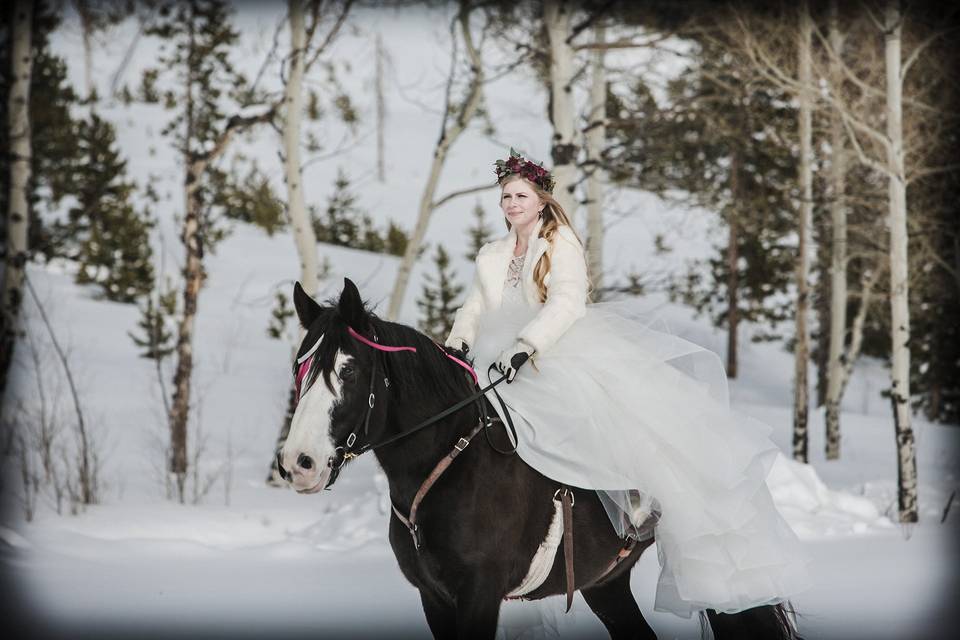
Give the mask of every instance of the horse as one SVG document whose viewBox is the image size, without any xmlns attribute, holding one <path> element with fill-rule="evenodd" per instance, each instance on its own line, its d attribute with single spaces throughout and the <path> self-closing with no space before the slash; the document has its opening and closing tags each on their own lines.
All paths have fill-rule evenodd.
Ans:
<svg viewBox="0 0 960 640">
<path fill-rule="evenodd" d="M 357 455 L 371 448 L 387 478 L 392 509 L 388 539 L 405 579 L 418 590 L 428 626 L 435 638 L 495 638 L 501 603 L 524 579 L 555 518 L 554 498 L 565 488 L 494 444 L 496 438 L 469 440 L 494 412 L 484 396 L 430 423 L 430 419 L 476 393 L 476 381 L 450 353 L 427 336 L 405 325 L 382 320 L 368 310 L 353 282 L 346 278 L 339 300 L 320 305 L 296 283 L 293 298 L 300 323 L 306 332 L 294 366 L 298 398 L 290 432 L 277 459 L 281 474 L 296 491 L 309 494 L 331 487 L 341 470 Z M 568 577 L 613 638 L 657 638 L 630 591 L 630 572 L 643 551 L 655 541 L 651 534 L 623 556 L 624 541 L 615 532 L 596 491 L 569 487 L 572 523 L 562 536 L 577 542 L 570 567 L 558 552 L 540 585 L 522 596 L 529 601 L 571 592 L 566 584 Z M 727 615 L 710 610 L 700 613 L 703 629 L 709 624 L 716 638 L 797 638 L 784 606 L 778 603 Z M 432 478 L 427 495 L 421 488 Z"/>
</svg>

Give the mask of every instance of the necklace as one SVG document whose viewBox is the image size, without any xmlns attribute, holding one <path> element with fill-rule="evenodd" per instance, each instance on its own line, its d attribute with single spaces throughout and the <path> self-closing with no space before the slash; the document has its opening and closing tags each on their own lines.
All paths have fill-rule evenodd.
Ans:
<svg viewBox="0 0 960 640">
<path fill-rule="evenodd" d="M 508 270 L 507 279 L 507 284 L 512 287 L 517 287 L 520 281 L 522 271 L 525 260 L 525 254 L 521 254 L 520 256 L 516 256 L 511 259 Z"/>
</svg>

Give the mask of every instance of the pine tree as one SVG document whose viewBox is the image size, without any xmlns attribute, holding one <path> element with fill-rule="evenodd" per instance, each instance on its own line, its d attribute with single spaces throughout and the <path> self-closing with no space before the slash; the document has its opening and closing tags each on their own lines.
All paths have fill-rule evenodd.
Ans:
<svg viewBox="0 0 960 640">
<path fill-rule="evenodd" d="M 443 246 L 438 244 L 433 260 L 436 270 L 436 275 L 426 275 L 421 296 L 416 302 L 422 313 L 418 325 L 423 332 L 438 342 L 444 341 L 452 328 L 455 313 L 459 305 L 456 301 L 463 291 L 463 286 L 455 283 L 456 273 L 450 269 L 449 257 Z"/>
<path fill-rule="evenodd" d="M 464 256 L 471 262 L 475 260 L 480 248 L 491 240 L 493 235 L 486 223 L 486 212 L 478 200 L 473 210 L 474 220 L 474 225 L 468 228 L 469 244 L 470 249 Z"/>
<path fill-rule="evenodd" d="M 329 198 L 324 217 L 320 219 L 314 218 L 313 224 L 318 241 L 346 247 L 357 247 L 360 243 L 360 219 L 363 214 L 358 204 L 356 195 L 352 192 L 349 178 L 341 167 L 334 182 L 334 191 Z"/>
<path fill-rule="evenodd" d="M 235 176 L 236 172 L 211 169 L 209 186 L 212 204 L 223 212 L 225 218 L 252 224 L 263 229 L 270 236 L 286 228 L 287 224 L 283 203 L 275 193 L 268 177 L 253 162 L 245 176 L 238 179 Z"/>
<path fill-rule="evenodd" d="M 69 209 L 67 224 L 57 226 L 64 254 L 77 260 L 79 267 L 76 277 L 78 283 L 97 283 L 109 300 L 130 303 L 150 291 L 154 277 L 149 232 L 154 223 L 145 215 L 136 211 L 131 202 L 134 184 L 126 180 L 126 162 L 120 155 L 113 126 L 92 113 L 89 119 L 79 123 L 77 136 L 79 159 L 75 173 L 77 204 Z"/>
<path fill-rule="evenodd" d="M 406 250 L 409 235 L 392 220 L 388 221 L 387 229 L 380 231 L 376 226 L 371 216 L 360 206 L 358 198 L 351 188 L 351 181 L 341 167 L 338 172 L 334 185 L 334 192 L 330 195 L 324 214 L 318 214 L 315 208 L 310 208 L 310 216 L 317 241 L 321 242 L 379 253 L 402 256 Z"/>
<path fill-rule="evenodd" d="M 142 330 L 140 336 L 130 331 L 128 334 L 137 346 L 144 350 L 139 356 L 150 359 L 161 360 L 173 353 L 175 347 L 173 343 L 173 334 L 169 326 L 173 321 L 176 311 L 176 289 L 169 288 L 164 292 L 157 292 L 155 304 L 153 295 L 147 296 L 145 304 L 140 306 L 141 316 L 137 326 Z"/>
<path fill-rule="evenodd" d="M 182 311 L 177 334 L 177 360 L 169 418 L 171 452 L 168 469 L 175 479 L 178 500 L 184 502 L 188 463 L 187 436 L 193 366 L 193 338 L 200 291 L 204 280 L 204 258 L 222 234 L 213 226 L 222 207 L 215 206 L 217 191 L 210 181 L 210 168 L 226 151 L 235 136 L 273 119 L 281 102 L 253 91 L 243 74 L 237 71 L 230 60 L 230 48 L 240 39 L 230 20 L 230 7 L 221 0 L 185 0 L 160 4 L 145 33 L 165 41 L 156 69 L 170 83 L 156 89 L 169 109 L 176 112 L 161 133 L 171 136 L 181 156 L 185 171 L 183 183 L 185 208 L 181 236 L 186 253 L 183 270 Z M 226 110 L 231 104 L 239 110 L 263 99 L 257 115 L 229 115 Z"/>
<path fill-rule="evenodd" d="M 668 101 L 662 108 L 642 80 L 637 79 L 627 92 L 608 93 L 609 137 L 615 142 L 604 166 L 613 182 L 635 186 L 687 204 L 718 212 L 727 236 L 708 260 L 697 263 L 685 279 L 672 284 L 671 293 L 710 315 L 715 325 L 728 328 L 727 370 L 731 378 L 737 374 L 737 327 L 740 321 L 767 322 L 773 330 L 778 323 L 790 317 L 791 309 L 784 295 L 793 278 L 795 249 L 790 244 L 795 232 L 796 163 L 791 150 L 796 133 L 796 114 L 788 95 L 755 77 L 743 62 L 719 48 L 716 42 L 706 40 L 695 49 L 686 71 L 668 84 Z"/>
<path fill-rule="evenodd" d="M 399 256 L 404 256 L 409 239 L 409 234 L 392 220 L 389 220 L 385 241 L 385 252 L 390 255 Z"/>
<path fill-rule="evenodd" d="M 287 295 L 278 289 L 275 294 L 275 303 L 271 313 L 271 319 L 267 329 L 268 336 L 274 339 L 281 339 L 284 337 L 288 320 L 295 315 L 295 311 L 290 305 L 290 301 Z"/>
</svg>

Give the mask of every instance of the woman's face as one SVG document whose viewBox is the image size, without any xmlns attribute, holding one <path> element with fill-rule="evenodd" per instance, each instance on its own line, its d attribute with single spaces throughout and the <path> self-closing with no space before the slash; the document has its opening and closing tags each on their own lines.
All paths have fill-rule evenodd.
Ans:
<svg viewBox="0 0 960 640">
<path fill-rule="evenodd" d="M 517 179 L 509 182 L 502 188 L 500 204 L 507 222 L 513 227 L 521 229 L 531 228 L 536 221 L 543 206 L 542 202 L 532 187 L 525 180 Z"/>
</svg>

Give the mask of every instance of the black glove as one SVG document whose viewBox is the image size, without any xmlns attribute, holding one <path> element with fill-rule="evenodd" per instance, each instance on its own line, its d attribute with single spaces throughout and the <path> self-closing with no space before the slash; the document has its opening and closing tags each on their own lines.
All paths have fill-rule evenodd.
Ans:
<svg viewBox="0 0 960 640">
<path fill-rule="evenodd" d="M 519 368 L 527 361 L 534 352 L 534 349 L 522 341 L 517 341 L 512 347 L 502 352 L 495 363 L 495 368 L 502 373 L 507 376 L 507 384 L 511 383 L 515 378 Z"/>
</svg>

